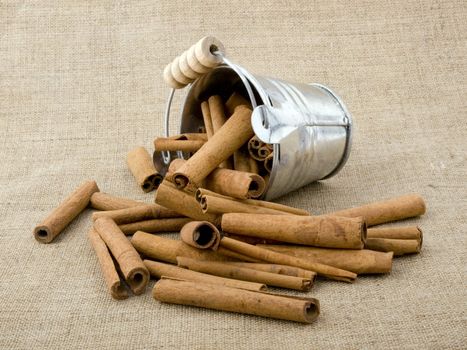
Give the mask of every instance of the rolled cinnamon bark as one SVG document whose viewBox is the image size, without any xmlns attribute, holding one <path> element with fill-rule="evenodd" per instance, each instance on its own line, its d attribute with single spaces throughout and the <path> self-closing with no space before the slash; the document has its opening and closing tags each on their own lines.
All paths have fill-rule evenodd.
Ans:
<svg viewBox="0 0 467 350">
<path fill-rule="evenodd" d="M 319 316 L 319 301 L 313 298 L 303 298 L 270 294 L 269 293 L 257 292 L 222 286 L 216 286 L 208 284 L 168 279 L 163 278 L 155 284 L 153 291 L 153 297 L 157 300 L 162 302 L 194 306 L 218 310 L 241 313 L 300 322 L 305 323 L 311 323 Z"/>
<path fill-rule="evenodd" d="M 207 101 L 203 101 L 201 104 L 201 109 L 203 117 L 203 119 L 206 131 L 207 137 L 209 139 L 213 136 L 214 132 L 209 108 L 209 105 Z"/>
<path fill-rule="evenodd" d="M 113 196 L 109 194 L 100 192 L 96 192 L 91 195 L 90 202 L 91 207 L 98 210 L 107 211 L 116 210 L 138 206 L 147 205 L 147 203 L 142 202 L 125 198 Z"/>
<path fill-rule="evenodd" d="M 232 234 L 234 233 L 228 233 L 224 232 L 225 236 L 229 237 L 233 239 L 237 240 L 250 244 L 254 245 L 263 244 L 272 244 L 276 245 L 281 244 L 286 244 L 285 242 L 281 242 L 276 240 L 254 237 L 242 235 Z"/>
<path fill-rule="evenodd" d="M 313 281 L 309 279 L 284 275 L 268 272 L 260 271 L 253 269 L 231 265 L 221 262 L 208 262 L 185 257 L 177 257 L 178 266 L 199 272 L 222 277 L 252 282 L 260 283 L 272 286 L 303 291 L 309 291 L 313 285 Z"/>
<path fill-rule="evenodd" d="M 175 140 L 168 138 L 156 138 L 154 141 L 154 146 L 156 151 L 174 151 L 191 152 L 193 153 L 197 151 L 204 145 L 205 141 L 201 140 Z"/>
<path fill-rule="evenodd" d="M 196 187 L 220 164 L 227 159 L 249 139 L 253 136 L 253 131 L 251 125 L 251 110 L 245 107 L 239 106 L 235 112 L 217 132 L 204 144 L 202 148 L 191 157 L 173 176 L 173 180 L 178 188 L 184 188 L 190 183 Z"/>
<path fill-rule="evenodd" d="M 223 198 L 231 200 L 235 200 L 235 201 L 253 206 L 272 209 L 276 211 L 280 211 L 286 214 L 300 215 L 305 216 L 310 216 L 310 213 L 305 210 L 277 203 L 266 201 L 254 199 L 244 199 L 232 198 L 209 190 L 204 188 L 200 188 L 195 192 L 195 197 L 199 204 L 203 195 L 217 196 Z"/>
<path fill-rule="evenodd" d="M 412 239 L 420 241 L 424 240 L 423 239 L 423 235 L 422 231 L 419 227 L 415 226 L 406 226 L 402 227 L 370 228 L 367 232 L 367 238 L 376 238 L 399 239 Z"/>
<path fill-rule="evenodd" d="M 251 158 L 257 161 L 263 162 L 267 155 L 262 156 L 259 154 L 259 150 L 263 148 L 266 144 L 257 137 L 258 136 L 253 136 L 248 142 L 248 151 Z"/>
<path fill-rule="evenodd" d="M 387 273 L 391 272 L 393 254 L 364 249 L 360 250 L 338 249 L 328 249 L 311 247 L 283 245 L 261 245 L 259 246 L 279 253 L 286 254 L 303 259 L 307 259 L 353 272 L 359 274 L 372 274 Z"/>
<path fill-rule="evenodd" d="M 208 221 L 215 224 L 219 224 L 219 219 L 218 215 L 203 213 L 194 195 L 185 191 L 177 189 L 174 184 L 166 180 L 164 180 L 157 190 L 155 198 L 156 203 L 180 213 L 181 214 L 198 221 Z"/>
<path fill-rule="evenodd" d="M 194 221 L 187 223 L 181 228 L 180 233 L 181 240 L 187 244 L 193 247 L 200 249 L 210 249 L 217 250 L 221 237 L 219 230 L 212 224 L 206 221 Z"/>
<path fill-rule="evenodd" d="M 234 266 L 244 267 L 257 270 L 262 271 L 292 276 L 305 278 L 314 281 L 317 275 L 315 272 L 307 270 L 302 269 L 297 267 L 275 264 L 260 263 L 240 262 L 227 261 L 223 263 L 225 263 Z"/>
<path fill-rule="evenodd" d="M 224 195 L 242 199 L 260 197 L 263 193 L 265 189 L 265 183 L 263 178 L 257 174 L 222 168 L 215 168 L 206 178 L 202 185 L 210 190 Z M 169 177 L 187 161 L 182 159 L 174 159 L 169 166 Z"/>
<path fill-rule="evenodd" d="M 265 158 L 264 163 L 264 168 L 270 173 L 272 171 L 273 163 L 274 154 L 272 153 L 271 153 Z"/>
<path fill-rule="evenodd" d="M 116 224 L 110 218 L 98 218 L 94 223 L 94 227 L 111 252 L 117 262 L 124 277 L 134 294 L 138 295 L 143 294 L 149 279 L 149 273 L 136 250 L 130 243 Z"/>
<path fill-rule="evenodd" d="M 76 217 L 88 206 L 92 194 L 100 191 L 95 181 L 87 181 L 83 183 L 74 191 L 39 224 L 34 228 L 33 233 L 36 240 L 41 243 L 49 243 L 53 241 L 55 237 L 59 235 L 68 224 Z"/>
<path fill-rule="evenodd" d="M 250 168 L 249 172 L 257 174 L 261 173 L 260 172 L 258 162 L 254 159 L 250 157 L 249 158 L 249 164 Z M 268 183 L 269 179 L 266 179 L 266 176 L 263 176 L 263 177 L 265 181 L 267 185 Z"/>
<path fill-rule="evenodd" d="M 170 209 L 164 207 L 157 204 L 148 204 L 146 205 L 140 205 L 133 207 L 116 210 L 94 212 L 92 215 L 92 219 L 95 220 L 101 217 L 108 217 L 112 219 L 117 225 L 131 223 L 139 221 L 146 220 L 161 218 L 171 218 L 182 217 L 182 215 Z"/>
<path fill-rule="evenodd" d="M 170 239 L 156 235 L 149 234 L 138 230 L 133 236 L 130 241 L 131 243 L 138 252 L 150 258 L 174 264 L 177 264 L 176 260 L 177 256 L 184 256 L 202 260 L 215 261 L 233 260 L 212 250 L 201 250 L 192 247 L 179 240 Z"/>
<path fill-rule="evenodd" d="M 270 147 L 265 144 L 265 145 L 259 148 L 258 151 L 258 160 L 262 160 L 263 161 L 271 154 L 271 150 Z"/>
<path fill-rule="evenodd" d="M 234 159 L 234 169 L 238 171 L 249 172 L 250 172 L 250 164 L 249 159 L 250 159 L 249 155 L 245 151 L 244 153 L 243 147 L 241 148 L 235 152 L 233 157 Z"/>
<path fill-rule="evenodd" d="M 357 276 L 355 273 L 323 264 L 311 261 L 310 259 L 302 259 L 279 253 L 261 247 L 250 245 L 246 243 L 234 240 L 224 236 L 221 240 L 220 246 L 238 253 L 255 258 L 261 261 L 277 264 L 293 266 L 312 271 L 317 273 L 320 275 L 331 279 L 348 282 L 353 282 Z"/>
<path fill-rule="evenodd" d="M 348 218 L 325 216 L 319 216 L 311 217 L 292 215 L 267 215 L 236 213 L 227 213 L 222 216 L 221 227 L 225 232 L 280 241 L 285 242 L 322 247 L 354 249 L 362 249 L 366 236 L 366 228 L 365 224 L 361 218 Z"/>
<path fill-rule="evenodd" d="M 216 252 L 226 257 L 232 258 L 230 259 L 224 259 L 227 260 L 233 260 L 231 259 L 237 260 L 241 262 L 245 262 L 256 263 L 262 262 L 262 260 L 259 260 L 231 250 L 227 249 L 223 247 L 218 247 Z"/>
<path fill-rule="evenodd" d="M 225 115 L 223 102 L 221 97 L 218 94 L 213 96 L 209 97 L 208 101 L 209 107 L 213 128 L 214 134 L 224 125 L 227 119 Z M 219 167 L 221 168 L 232 169 L 233 165 L 230 157 L 219 164 Z"/>
<path fill-rule="evenodd" d="M 358 207 L 348 209 L 334 212 L 326 215 L 329 215 L 345 217 L 363 217 L 368 226 L 372 226 L 380 224 L 404 219 L 421 215 L 425 213 L 426 207 L 423 198 L 420 196 L 415 194 L 413 195 L 407 195 L 383 201 L 372 203 Z"/>
<path fill-rule="evenodd" d="M 397 239 L 375 238 L 369 238 L 364 246 L 367 248 L 373 250 L 385 252 L 394 252 L 394 255 L 398 256 L 408 254 L 419 253 L 421 249 L 422 242 L 418 240 L 406 239 Z"/>
<path fill-rule="evenodd" d="M 141 231 L 149 233 L 174 232 L 178 232 L 183 226 L 192 220 L 189 218 L 167 218 L 163 219 L 156 219 L 146 220 L 125 224 L 119 226 L 120 230 L 126 235 L 131 235 L 138 231 Z"/>
<path fill-rule="evenodd" d="M 114 262 L 110 253 L 107 247 L 104 242 L 96 231 L 92 228 L 88 234 L 88 238 L 95 252 L 99 262 L 106 283 L 108 288 L 111 295 L 114 299 L 120 300 L 128 298 L 128 293 L 121 281 L 115 266 Z"/>
<path fill-rule="evenodd" d="M 236 288 L 258 291 L 266 290 L 267 288 L 266 284 L 244 281 L 242 281 L 237 279 L 225 278 L 190 270 L 172 265 L 149 260 L 144 260 L 144 263 L 152 276 L 158 278 L 167 277 L 175 279 L 179 279 L 199 283 L 205 283 Z"/>
<path fill-rule="evenodd" d="M 251 109 L 251 105 L 250 101 L 245 98 L 240 94 L 238 92 L 234 92 L 225 103 L 225 109 L 227 113 L 228 116 L 232 115 L 237 107 L 241 105 L 244 105 Z"/>
<path fill-rule="evenodd" d="M 144 147 L 137 147 L 128 153 L 127 158 L 127 163 L 130 170 L 137 182 L 144 192 L 149 192 L 157 188 L 162 180 L 162 176 L 157 172 L 154 166 L 152 158 Z"/>
<path fill-rule="evenodd" d="M 168 139 L 177 140 L 188 140 L 195 141 L 193 140 L 207 141 L 208 139 L 208 137 L 206 133 L 204 132 L 200 132 L 196 133 L 184 133 L 177 135 L 169 136 Z"/>
</svg>

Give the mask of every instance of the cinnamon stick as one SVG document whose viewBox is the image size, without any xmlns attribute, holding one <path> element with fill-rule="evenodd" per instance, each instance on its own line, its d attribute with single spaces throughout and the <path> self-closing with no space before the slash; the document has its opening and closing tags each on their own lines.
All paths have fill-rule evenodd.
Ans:
<svg viewBox="0 0 467 350">
<path fill-rule="evenodd" d="M 272 286 L 303 291 L 309 291 L 313 284 L 313 280 L 274 273 L 261 271 L 244 267 L 234 266 L 221 262 L 210 262 L 184 257 L 177 257 L 178 266 L 199 272 L 222 277 L 265 284 Z"/>
<path fill-rule="evenodd" d="M 272 171 L 273 163 L 274 154 L 272 153 L 270 153 L 264 160 L 264 167 L 266 170 L 266 171 L 270 173 Z"/>
<path fill-rule="evenodd" d="M 226 232 L 249 236 L 271 239 L 284 242 L 322 247 L 356 249 L 362 249 L 364 245 L 364 241 L 366 237 L 366 228 L 365 224 L 361 218 L 348 218 L 324 216 L 272 215 L 267 215 L 236 213 L 228 213 L 223 215 L 221 223 L 222 229 Z"/>
<path fill-rule="evenodd" d="M 214 134 L 224 125 L 227 119 L 225 115 L 223 103 L 222 99 L 219 95 L 216 95 L 209 97 L 208 102 Z M 231 169 L 232 165 L 231 158 L 227 158 L 227 159 L 220 163 L 219 166 L 221 168 Z"/>
<path fill-rule="evenodd" d="M 313 298 L 303 298 L 251 291 L 221 286 L 169 279 L 161 279 L 155 285 L 153 291 L 153 297 L 157 300 L 162 302 L 194 306 L 225 311 L 234 312 L 307 323 L 313 322 L 319 316 L 319 301 Z"/>
<path fill-rule="evenodd" d="M 240 94 L 238 92 L 234 92 L 225 103 L 225 109 L 227 113 L 228 116 L 232 115 L 237 107 L 241 105 L 244 105 L 251 109 L 251 103 L 245 98 Z"/>
<path fill-rule="evenodd" d="M 210 250 L 201 250 L 192 247 L 179 240 L 175 240 L 139 231 L 133 235 L 130 241 L 138 252 L 150 258 L 174 264 L 177 264 L 176 260 L 177 256 L 185 256 L 203 260 L 214 261 L 232 260 L 227 257 Z"/>
<path fill-rule="evenodd" d="M 209 139 L 213 136 L 214 132 L 210 113 L 209 106 L 207 101 L 203 101 L 201 104 L 201 109 L 203 117 L 203 119 L 206 131 L 207 137 Z"/>
<path fill-rule="evenodd" d="M 217 285 L 256 291 L 266 290 L 267 288 L 266 284 L 244 281 L 242 281 L 237 279 L 225 278 L 190 270 L 172 265 L 149 260 L 144 260 L 144 263 L 152 276 L 158 278 L 166 277 L 201 283 L 205 283 Z"/>
<path fill-rule="evenodd" d="M 125 198 L 113 196 L 109 194 L 101 192 L 96 192 L 92 194 L 90 200 L 90 204 L 92 208 L 99 210 L 105 211 L 116 210 L 138 206 L 143 205 L 147 205 L 147 203 Z"/>
<path fill-rule="evenodd" d="M 378 251 L 387 252 L 394 252 L 394 255 L 398 256 L 408 254 L 419 253 L 421 249 L 422 242 L 418 240 L 406 239 L 397 239 L 375 238 L 368 238 L 365 246 L 366 248 Z"/>
<path fill-rule="evenodd" d="M 197 133 L 184 133 L 176 135 L 170 136 L 169 135 L 168 139 L 177 140 L 188 140 L 195 141 L 193 140 L 207 141 L 208 139 L 208 137 L 206 133 L 204 132 L 199 132 Z"/>
<path fill-rule="evenodd" d="M 173 180 L 178 188 L 184 188 L 190 183 L 195 186 L 202 182 L 216 167 L 231 156 L 237 150 L 250 138 L 254 135 L 251 125 L 251 110 L 240 105 L 235 112 L 215 134 L 205 143 L 201 149 L 192 156 L 173 176 Z"/>
<path fill-rule="evenodd" d="M 189 152 L 193 153 L 197 151 L 204 145 L 205 141 L 201 140 L 176 140 L 168 138 L 161 138 L 163 137 L 154 139 L 154 147 L 156 151 L 176 151 Z"/>
<path fill-rule="evenodd" d="M 261 271 L 275 273 L 292 276 L 305 278 L 314 281 L 317 275 L 315 272 L 307 270 L 292 266 L 283 265 L 275 264 L 259 263 L 241 262 L 227 261 L 223 263 L 229 264 L 235 266 L 244 267 Z"/>
<path fill-rule="evenodd" d="M 316 272 L 319 275 L 332 279 L 348 282 L 353 282 L 357 276 L 355 273 L 312 261 L 308 259 L 301 259 L 284 254 L 275 252 L 270 250 L 231 239 L 227 237 L 223 237 L 221 240 L 220 246 L 225 248 L 254 258 L 262 261 L 277 264 L 293 266 Z"/>
<path fill-rule="evenodd" d="M 139 255 L 116 224 L 111 219 L 103 217 L 98 219 L 94 223 L 94 227 L 111 252 L 118 264 L 124 277 L 135 295 L 143 294 L 149 279 L 149 273 L 143 263 Z"/>
<path fill-rule="evenodd" d="M 131 235 L 138 231 L 141 231 L 149 233 L 174 232 L 178 232 L 183 226 L 192 220 L 189 218 L 167 218 L 163 219 L 156 219 L 146 220 L 125 224 L 119 226 L 120 230 L 126 235 Z"/>
<path fill-rule="evenodd" d="M 91 197 L 93 193 L 97 193 L 99 190 L 95 181 L 87 181 L 83 183 L 76 189 L 57 207 L 40 223 L 34 228 L 33 233 L 36 240 L 41 243 L 50 243 L 62 232 L 64 228 L 88 206 Z"/>
<path fill-rule="evenodd" d="M 257 174 L 222 168 L 216 168 L 208 175 L 201 185 L 211 190 L 224 195 L 242 199 L 259 197 L 263 194 L 265 187 L 265 183 L 263 178 Z M 169 166 L 169 177 L 187 161 L 182 159 L 174 159 Z"/>
<path fill-rule="evenodd" d="M 347 217 L 363 217 L 368 226 L 372 226 L 385 223 L 404 219 L 421 215 L 425 213 L 426 209 L 425 202 L 421 196 L 414 194 L 393 198 L 388 200 L 371 203 L 362 206 L 334 212 L 326 215 L 329 215 Z"/>
<path fill-rule="evenodd" d="M 218 247 L 216 252 L 227 257 L 231 258 L 232 259 L 227 259 L 225 260 L 230 260 L 234 259 L 242 262 L 246 262 L 257 263 L 262 261 L 231 250 L 223 247 Z"/>
<path fill-rule="evenodd" d="M 399 239 L 411 239 L 421 241 L 423 240 L 423 235 L 422 231 L 419 227 L 415 226 L 406 226 L 402 227 L 370 228 L 367 232 L 367 238 L 378 238 Z"/>
<path fill-rule="evenodd" d="M 101 217 L 108 217 L 112 219 L 115 223 L 119 224 L 125 224 L 139 221 L 146 220 L 161 218 L 173 218 L 182 217 L 182 215 L 170 209 L 164 207 L 157 204 L 148 204 L 146 205 L 140 205 L 133 207 L 115 210 L 94 212 L 92 215 L 92 219 L 95 220 Z"/>
<path fill-rule="evenodd" d="M 114 299 L 120 300 L 128 298 L 128 293 L 126 289 L 123 284 L 122 284 L 111 255 L 107 247 L 104 242 L 96 231 L 92 228 L 88 234 L 88 238 L 95 252 L 99 262 L 106 283 L 108 288 L 111 295 Z"/>
<path fill-rule="evenodd" d="M 137 147 L 128 153 L 127 158 L 127 163 L 130 170 L 137 182 L 144 192 L 149 192 L 157 188 L 162 180 L 162 176 L 157 172 L 154 166 L 152 158 L 144 147 Z"/>
<path fill-rule="evenodd" d="M 340 249 L 329 249 L 304 246 L 278 245 L 260 245 L 261 247 L 272 250 L 279 253 L 286 254 L 303 259 L 307 259 L 353 272 L 359 274 L 369 274 L 390 273 L 392 266 L 392 252 L 386 253 L 364 249 L 360 250 Z"/>
<path fill-rule="evenodd" d="M 156 191 L 155 201 L 160 205 L 178 212 L 181 214 L 198 221 L 208 221 L 217 225 L 219 221 L 218 215 L 205 213 L 204 214 L 193 194 L 185 191 L 177 189 L 174 184 L 166 180 L 164 180 Z"/>
<path fill-rule="evenodd" d="M 219 230 L 212 224 L 206 221 L 193 221 L 186 224 L 181 228 L 180 233 L 181 240 L 187 244 L 193 247 L 200 249 L 210 249 L 217 250 L 221 237 Z"/>
</svg>

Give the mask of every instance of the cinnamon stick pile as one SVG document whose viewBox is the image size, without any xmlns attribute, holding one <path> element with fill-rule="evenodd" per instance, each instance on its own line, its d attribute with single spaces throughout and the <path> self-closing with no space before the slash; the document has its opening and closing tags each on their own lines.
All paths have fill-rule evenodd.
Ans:
<svg viewBox="0 0 467 350">
<path fill-rule="evenodd" d="M 318 300 L 307 296 L 299 297 L 268 292 L 268 286 L 309 293 L 317 277 L 353 283 L 359 274 L 382 274 L 391 272 L 393 257 L 420 252 L 423 232 L 416 226 L 383 227 L 379 225 L 425 214 L 425 203 L 419 195 L 408 195 L 322 215 L 313 215 L 304 210 L 262 200 L 274 162 L 273 146 L 264 143 L 255 136 L 251 127 L 251 106 L 242 95 L 235 93 L 226 99 L 214 94 L 199 104 L 205 125 L 200 132 L 155 139 L 154 144 L 156 151 L 182 152 L 188 159 L 174 159 L 164 177 L 156 170 L 147 151 L 140 147 L 128 153 L 127 163 L 138 184 L 145 193 L 156 188 L 155 203 L 145 203 L 101 193 L 95 181 L 87 181 L 75 191 L 40 224 L 33 231 L 38 242 L 50 243 L 86 206 L 97 210 L 92 214 L 93 224 L 88 237 L 97 257 L 110 294 L 114 299 L 126 299 L 130 291 L 137 295 L 144 293 L 150 277 L 156 279 L 152 294 L 159 301 L 269 317 L 307 323 L 313 322 L 319 316 L 320 308 Z M 180 239 L 174 240 L 153 233 L 180 232 Z"/>
</svg>

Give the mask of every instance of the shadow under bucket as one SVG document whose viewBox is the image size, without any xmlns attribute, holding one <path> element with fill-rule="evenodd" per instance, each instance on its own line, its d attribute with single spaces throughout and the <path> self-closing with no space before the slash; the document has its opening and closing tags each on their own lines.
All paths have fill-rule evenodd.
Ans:
<svg viewBox="0 0 467 350">
<path fill-rule="evenodd" d="M 252 75 L 242 68 L 224 59 L 225 64 L 218 66 L 195 81 L 190 87 L 185 100 L 182 113 L 180 133 L 198 132 L 199 128 L 204 125 L 200 105 L 202 101 L 206 100 L 212 95 L 219 95 L 226 101 L 233 92 L 238 92 L 251 101 L 253 109 L 251 123 L 256 136 L 262 141 L 273 145 L 273 162 L 268 187 L 263 198 L 267 200 L 274 199 L 315 181 L 328 178 L 336 174 L 344 165 L 350 153 L 352 134 L 352 119 L 346 108 L 339 98 L 327 87 L 317 84 L 309 84 L 291 83 L 272 78 L 268 78 Z M 154 155 L 154 161 L 158 169 L 166 169 L 171 157 L 185 157 L 181 152 L 172 153 L 170 159 L 157 151 Z"/>
</svg>

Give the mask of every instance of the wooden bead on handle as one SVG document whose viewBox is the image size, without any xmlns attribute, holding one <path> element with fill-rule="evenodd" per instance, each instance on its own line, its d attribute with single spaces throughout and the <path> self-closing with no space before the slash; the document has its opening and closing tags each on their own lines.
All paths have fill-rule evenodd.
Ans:
<svg viewBox="0 0 467 350">
<path fill-rule="evenodd" d="M 195 55 L 198 61 L 203 65 L 211 68 L 216 66 L 222 63 L 222 58 L 219 56 L 213 54 L 214 51 L 218 51 L 225 55 L 225 49 L 222 43 L 217 39 L 213 37 L 208 36 L 203 38 L 195 44 Z"/>
<path fill-rule="evenodd" d="M 210 69 L 210 68 L 203 65 L 199 62 L 195 54 L 195 45 L 194 45 L 188 49 L 186 57 L 187 63 L 191 69 L 197 72 L 202 74 L 207 73 Z"/>
<path fill-rule="evenodd" d="M 171 66 L 171 72 L 172 76 L 175 80 L 181 84 L 186 85 L 191 83 L 194 79 L 192 79 L 184 75 L 181 71 L 179 66 L 179 62 L 180 56 L 178 56 L 172 61 Z"/>
<path fill-rule="evenodd" d="M 172 63 L 169 63 L 165 68 L 163 74 L 164 81 L 172 88 L 177 89 L 183 88 L 186 85 L 181 84 L 174 79 L 171 72 L 171 67 Z"/>
<path fill-rule="evenodd" d="M 188 78 L 193 79 L 193 80 L 198 78 L 198 77 L 202 74 L 195 71 L 188 65 L 187 58 L 187 51 L 184 51 L 180 56 L 179 60 L 179 64 L 180 72 L 185 76 Z"/>
</svg>

